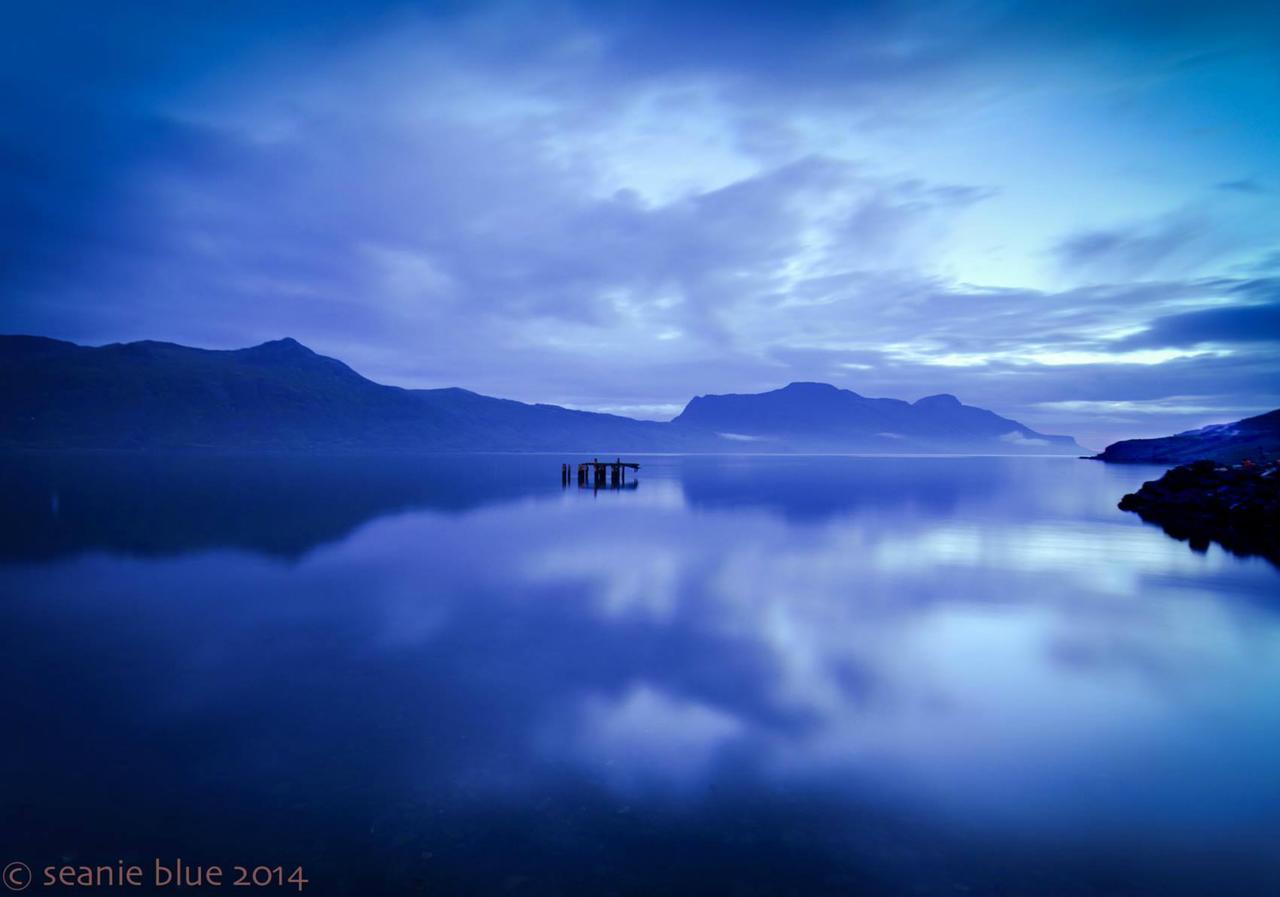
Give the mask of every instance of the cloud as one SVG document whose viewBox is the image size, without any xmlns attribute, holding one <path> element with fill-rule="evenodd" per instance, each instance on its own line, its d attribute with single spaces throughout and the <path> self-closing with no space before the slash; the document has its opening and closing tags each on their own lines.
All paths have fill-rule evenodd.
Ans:
<svg viewBox="0 0 1280 897">
<path fill-rule="evenodd" d="M 1246 177 L 1237 179 L 1218 182 L 1214 185 L 1216 190 L 1239 193 L 1252 194 L 1261 194 L 1267 192 L 1267 189 L 1261 181 L 1255 177 Z"/>
<path fill-rule="evenodd" d="M 585 701 L 573 739 L 576 751 L 588 762 L 599 764 L 602 772 L 614 786 L 624 789 L 662 784 L 687 787 L 701 780 L 717 754 L 746 733 L 746 727 L 736 716 L 722 709 L 664 693 L 647 684 L 637 682 L 624 694 L 616 696 L 593 696 Z"/>
<path fill-rule="evenodd" d="M 208 149 L 156 164 L 137 178 L 127 208 L 139 210 L 107 251 L 86 253 L 99 281 L 95 309 L 155 322 L 171 320 L 173 295 L 183 295 L 187 340 L 202 334 L 233 345 L 288 333 L 375 371 L 383 366 L 378 351 L 424 341 L 434 350 L 381 375 L 426 385 L 458 382 L 503 394 L 534 357 L 576 366 L 609 364 L 621 370 L 751 351 L 756 322 L 787 313 L 786 306 L 832 301 L 824 282 L 922 262 L 944 222 L 991 195 L 983 188 L 886 177 L 840 159 L 809 155 L 711 188 L 654 203 L 631 191 L 601 189 L 600 180 L 560 161 L 535 122 L 517 120 L 498 129 L 477 127 L 458 112 L 407 131 L 372 127 L 372 118 L 314 120 L 304 116 L 270 142 L 244 138 L 231 124 L 189 126 Z M 674 396 L 619 396 L 623 404 L 668 404 L 687 395 Z M 531 391 L 527 397 L 573 401 L 574 397 Z M 480 356 L 489 380 L 474 381 Z"/>
<path fill-rule="evenodd" d="M 1161 347 L 1194 346 L 1213 343 L 1237 344 L 1242 343 L 1280 343 L 1280 302 L 1270 304 L 1214 308 L 1157 318 L 1145 330 L 1124 340 L 1125 347 Z"/>
<path fill-rule="evenodd" d="M 1146 221 L 1113 228 L 1081 231 L 1065 238 L 1056 245 L 1053 251 L 1063 269 L 1076 276 L 1123 280 L 1142 277 L 1172 265 L 1178 270 L 1186 270 L 1204 258 L 1206 242 L 1212 233 L 1209 223 L 1201 216 L 1187 212 L 1177 212 Z"/>
<path fill-rule="evenodd" d="M 1007 443 L 1015 445 L 1040 446 L 1049 444 L 1047 440 L 1027 437 L 1019 431 L 1012 431 L 1001 436 L 1000 440 Z"/>
</svg>

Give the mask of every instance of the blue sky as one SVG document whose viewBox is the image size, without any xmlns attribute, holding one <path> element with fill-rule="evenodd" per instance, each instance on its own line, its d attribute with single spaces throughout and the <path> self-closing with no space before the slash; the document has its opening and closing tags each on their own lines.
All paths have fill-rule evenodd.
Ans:
<svg viewBox="0 0 1280 897">
<path fill-rule="evenodd" d="M 794 380 L 823 380 L 867 394 L 913 398 L 942 391 L 1091 445 L 1241 417 L 1280 405 L 1280 12 L 1265 3 L 482 3 L 7 4 L 0 48 L 1 329 L 95 343 L 150 338 L 229 348 L 290 335 L 384 383 L 463 386 L 490 394 L 663 419 L 695 393 L 766 390 Z"/>
</svg>

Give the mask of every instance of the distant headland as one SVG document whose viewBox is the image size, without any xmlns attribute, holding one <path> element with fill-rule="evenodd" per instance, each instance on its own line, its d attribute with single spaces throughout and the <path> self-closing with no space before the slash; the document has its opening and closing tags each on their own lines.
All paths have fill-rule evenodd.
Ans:
<svg viewBox="0 0 1280 897">
<path fill-rule="evenodd" d="M 1199 460 L 1211 460 L 1224 464 L 1233 464 L 1248 460 L 1257 463 L 1280 460 L 1280 408 L 1261 415 L 1229 423 L 1218 424 L 1159 438 L 1125 440 L 1107 446 L 1095 459 L 1116 463 L 1184 464 Z"/>
</svg>

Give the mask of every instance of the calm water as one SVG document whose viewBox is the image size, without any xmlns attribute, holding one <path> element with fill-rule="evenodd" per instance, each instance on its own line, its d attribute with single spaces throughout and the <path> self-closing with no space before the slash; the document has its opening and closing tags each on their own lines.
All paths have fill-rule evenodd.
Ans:
<svg viewBox="0 0 1280 897">
<path fill-rule="evenodd" d="M 0 862 L 93 864 L 179 856 L 193 863 L 303 865 L 313 894 L 556 895 L 1182 895 L 1280 894 L 1280 571 L 1263 561 L 1193 550 L 1114 508 L 1120 496 L 1157 471 L 1063 459 L 644 458 L 638 489 L 596 493 L 559 487 L 559 456 L 460 459 L 10 459 L 0 463 L 0 686 Z"/>
</svg>

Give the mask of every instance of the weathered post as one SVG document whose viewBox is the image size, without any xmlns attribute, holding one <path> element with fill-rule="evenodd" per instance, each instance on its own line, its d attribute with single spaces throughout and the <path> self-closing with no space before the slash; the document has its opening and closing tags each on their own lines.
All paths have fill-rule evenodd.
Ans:
<svg viewBox="0 0 1280 897">
<path fill-rule="evenodd" d="M 624 462 L 619 457 L 612 461 L 601 461 L 598 457 L 589 461 L 576 463 L 576 477 L 578 486 L 584 488 L 590 485 L 595 491 L 608 488 L 618 489 L 626 486 L 626 475 L 628 467 L 638 471 L 640 464 Z M 571 464 L 562 464 L 562 483 L 567 487 L 569 481 Z"/>
</svg>

